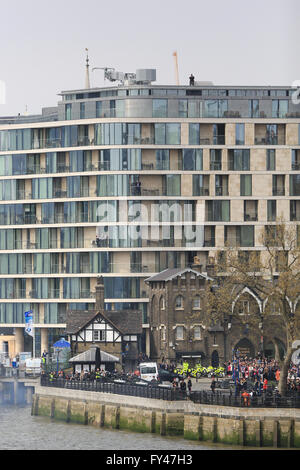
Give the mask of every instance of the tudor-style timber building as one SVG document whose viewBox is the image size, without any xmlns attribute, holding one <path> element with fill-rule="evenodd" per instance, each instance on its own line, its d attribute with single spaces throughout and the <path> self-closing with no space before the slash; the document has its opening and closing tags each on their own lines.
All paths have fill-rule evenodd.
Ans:
<svg viewBox="0 0 300 470">
<path fill-rule="evenodd" d="M 131 310 L 121 311 L 109 311 L 104 309 L 104 289 L 103 278 L 99 276 L 96 287 L 96 301 L 95 310 L 83 311 L 70 311 L 67 315 L 67 321 L 66 332 L 69 336 L 71 348 L 72 357 L 85 351 L 90 350 L 91 346 L 98 346 L 101 351 L 116 356 L 119 360 L 118 364 L 125 372 L 132 371 L 136 368 L 141 350 L 141 346 L 142 324 L 140 312 Z"/>
<path fill-rule="evenodd" d="M 114 81 L 113 86 L 91 87 L 88 79 L 84 89 L 62 91 L 57 106 L 43 109 L 40 116 L 0 117 L 0 327 L 9 330 L 14 329 L 15 345 L 9 354 L 32 350 L 32 338 L 24 333 L 24 312 L 33 310 L 36 356 L 49 349 L 65 331 L 68 311 L 94 312 L 95 308 L 94 292 L 98 275 L 103 275 L 105 290 L 105 310 L 136 310 L 143 324 L 142 349 L 149 355 L 150 324 L 148 311 L 149 297 L 146 279 L 168 268 L 182 269 L 191 265 L 197 255 L 205 273 L 209 258 L 227 244 L 237 245 L 241 251 L 262 253 L 261 233 L 281 216 L 299 232 L 300 212 L 300 105 L 294 98 L 296 91 L 288 86 L 222 86 L 196 81 L 182 85 L 157 85 L 155 70 L 144 69 L 132 74 L 113 73 L 106 70 L 107 78 Z"/>
</svg>

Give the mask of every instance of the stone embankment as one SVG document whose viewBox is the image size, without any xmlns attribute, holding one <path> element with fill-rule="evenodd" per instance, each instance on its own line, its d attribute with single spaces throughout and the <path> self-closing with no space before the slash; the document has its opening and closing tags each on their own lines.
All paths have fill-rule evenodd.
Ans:
<svg viewBox="0 0 300 470">
<path fill-rule="evenodd" d="M 156 433 L 161 435 L 182 437 L 191 440 L 216 442 L 224 444 L 257 447 L 296 448 L 300 448 L 300 409 L 279 409 L 267 408 L 263 409 L 228 407 L 195 404 L 189 400 L 173 402 L 97 392 L 93 392 L 36 386 L 32 404 L 32 415 L 39 416 L 45 416 L 58 420 L 94 426 L 149 433 Z"/>
</svg>

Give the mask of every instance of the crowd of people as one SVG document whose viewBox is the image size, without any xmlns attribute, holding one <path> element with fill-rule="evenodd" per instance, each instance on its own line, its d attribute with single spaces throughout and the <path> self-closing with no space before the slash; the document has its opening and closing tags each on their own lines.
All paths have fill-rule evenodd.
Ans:
<svg viewBox="0 0 300 470">
<path fill-rule="evenodd" d="M 103 369 L 98 369 L 89 371 L 87 370 L 83 370 L 80 372 L 67 372 L 62 369 L 56 371 L 55 370 L 48 372 L 42 371 L 41 375 L 50 377 L 50 381 L 56 379 L 64 379 L 74 381 L 82 381 L 80 382 L 99 380 L 106 378 L 110 378 L 110 377 L 119 375 L 118 371 L 109 372 Z"/>
<path fill-rule="evenodd" d="M 225 362 L 223 366 L 224 368 L 226 377 L 234 380 L 236 393 L 241 394 L 245 391 L 251 389 L 251 393 L 258 396 L 268 391 L 270 384 L 277 391 L 280 378 L 280 363 L 273 358 L 258 357 L 253 359 L 246 357 L 240 357 L 239 359 L 235 358 L 234 360 Z M 296 392 L 300 392 L 300 366 L 291 363 L 288 373 L 287 380 L 287 391 Z M 192 385 L 191 377 L 187 376 L 187 383 L 182 379 L 173 379 L 173 386 L 182 389 L 191 391 Z M 173 372 L 178 367 L 174 364 L 161 363 L 159 366 L 164 369 Z M 211 386 L 213 394 L 217 385 L 216 377 L 212 377 Z"/>
<path fill-rule="evenodd" d="M 253 392 L 259 395 L 268 389 L 268 383 L 273 382 L 278 386 L 280 378 L 280 368 L 279 363 L 275 359 L 260 357 L 253 359 L 245 357 L 226 362 L 224 365 L 226 376 L 234 379 L 237 385 L 237 388 L 241 391 L 246 389 L 249 382 L 252 383 Z M 300 367 L 292 363 L 291 362 L 287 377 L 287 390 L 300 392 Z M 276 386 L 274 390 L 278 390 Z"/>
<path fill-rule="evenodd" d="M 231 379 L 235 385 L 235 394 L 242 395 L 250 391 L 251 396 L 259 396 L 267 392 L 272 387 L 277 393 L 280 376 L 280 367 L 278 361 L 262 357 L 253 358 L 241 357 L 224 363 L 225 377 Z M 83 381 L 92 381 L 94 380 L 124 378 L 129 382 L 134 381 L 139 377 L 138 367 L 137 370 L 127 373 L 114 371 L 110 372 L 100 369 L 79 372 L 67 373 L 63 370 L 55 372 L 51 372 L 50 377 L 52 380 L 56 378 L 63 378 L 68 380 Z M 288 373 L 287 379 L 288 385 L 287 392 L 296 392 L 300 393 L 300 367 L 291 363 Z M 186 378 L 176 375 L 172 382 L 173 388 L 181 391 L 190 393 L 192 390 L 193 379 L 189 374 Z M 176 369 L 177 365 L 164 363 L 158 364 L 159 368 L 172 372 Z M 213 376 L 210 387 L 213 394 L 218 385 L 218 378 Z M 150 360 L 145 356 L 140 355 L 138 362 Z"/>
</svg>

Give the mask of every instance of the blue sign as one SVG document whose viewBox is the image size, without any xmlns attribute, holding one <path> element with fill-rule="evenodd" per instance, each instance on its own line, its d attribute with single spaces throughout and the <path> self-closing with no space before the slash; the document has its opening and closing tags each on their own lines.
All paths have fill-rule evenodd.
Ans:
<svg viewBox="0 0 300 470">
<path fill-rule="evenodd" d="M 33 311 L 31 310 L 26 312 L 25 311 L 24 317 L 25 315 L 25 331 L 28 335 L 32 336 L 34 335 L 33 330 Z"/>
</svg>

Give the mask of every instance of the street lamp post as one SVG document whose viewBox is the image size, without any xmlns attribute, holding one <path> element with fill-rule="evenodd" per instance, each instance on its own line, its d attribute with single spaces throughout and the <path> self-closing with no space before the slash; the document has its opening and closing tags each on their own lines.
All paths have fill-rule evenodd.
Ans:
<svg viewBox="0 0 300 470">
<path fill-rule="evenodd" d="M 237 396 L 237 386 L 239 379 L 240 368 L 239 365 L 239 352 L 237 349 L 235 352 L 233 347 L 232 352 L 233 371 L 233 375 L 235 386 L 235 396 Z"/>
<path fill-rule="evenodd" d="M 263 316 L 261 316 L 259 326 L 260 331 L 261 329 L 260 343 L 260 347 L 261 355 L 263 358 L 264 354 L 264 346 L 263 329 Z"/>
<path fill-rule="evenodd" d="M 227 359 L 227 344 L 229 333 L 231 329 L 232 323 L 232 315 L 229 315 L 227 319 L 227 317 L 225 313 L 224 316 L 224 360 L 226 363 Z M 227 326 L 227 332 L 226 329 L 226 324 Z"/>
</svg>

